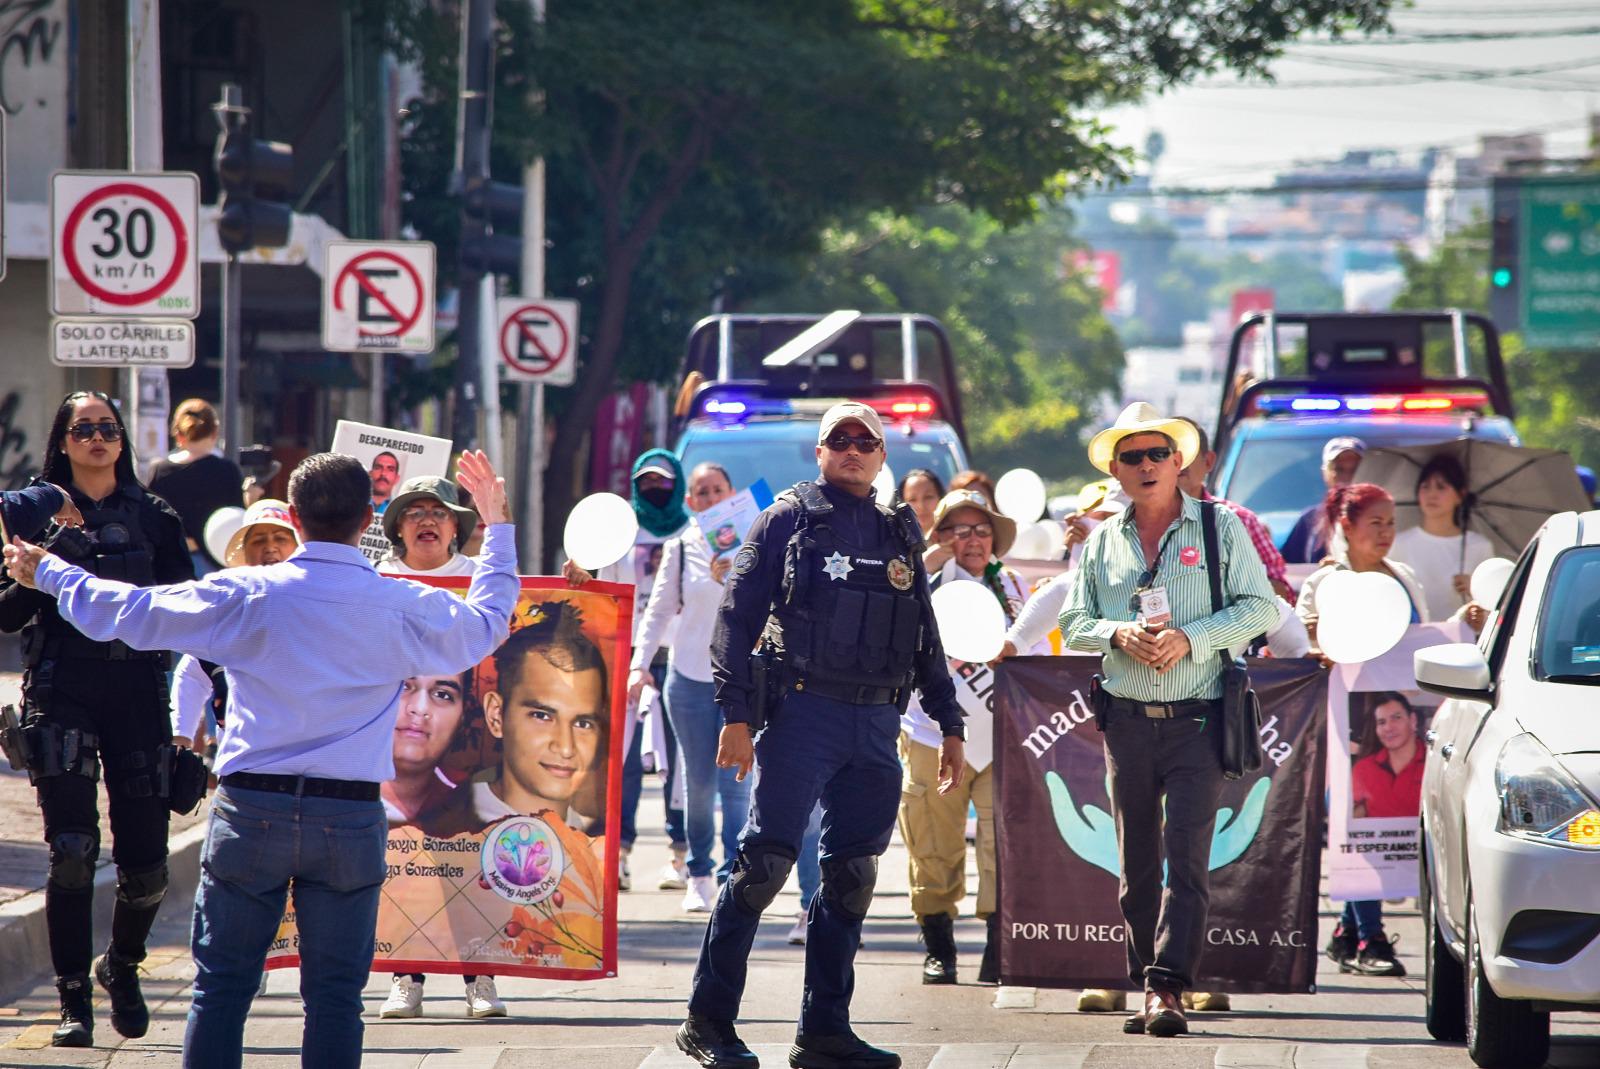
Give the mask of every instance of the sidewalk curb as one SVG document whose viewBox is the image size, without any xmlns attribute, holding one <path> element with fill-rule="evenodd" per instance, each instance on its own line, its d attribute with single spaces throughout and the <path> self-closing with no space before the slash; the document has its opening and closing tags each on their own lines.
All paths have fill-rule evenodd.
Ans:
<svg viewBox="0 0 1600 1069">
<path fill-rule="evenodd" d="M 41 889 L 0 905 L 0 986 L 7 987 L 52 970 L 45 915 L 45 893 Z M 209 822 L 202 821 L 174 835 L 169 842 L 169 883 L 164 908 L 171 909 L 175 903 L 191 904 L 198 885 L 201 852 Z M 115 865 L 106 863 L 97 869 L 94 885 L 93 926 L 98 938 L 94 945 L 98 954 L 109 933 L 115 890 Z"/>
</svg>

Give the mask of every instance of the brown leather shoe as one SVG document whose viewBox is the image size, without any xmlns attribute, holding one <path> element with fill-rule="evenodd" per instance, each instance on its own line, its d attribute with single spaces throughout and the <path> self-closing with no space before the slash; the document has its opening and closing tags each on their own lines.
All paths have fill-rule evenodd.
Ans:
<svg viewBox="0 0 1600 1069">
<path fill-rule="evenodd" d="M 1188 1029 L 1178 994 L 1167 990 L 1157 989 L 1147 991 L 1145 997 L 1145 1031 L 1148 1035 L 1165 1038 L 1186 1034 Z"/>
</svg>

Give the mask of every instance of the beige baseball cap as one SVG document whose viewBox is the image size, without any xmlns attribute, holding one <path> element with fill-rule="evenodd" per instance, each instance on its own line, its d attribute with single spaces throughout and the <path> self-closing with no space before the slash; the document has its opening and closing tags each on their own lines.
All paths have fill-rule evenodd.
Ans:
<svg viewBox="0 0 1600 1069">
<path fill-rule="evenodd" d="M 833 406 L 824 413 L 821 421 L 817 440 L 819 444 L 825 441 L 841 423 L 851 420 L 858 421 L 879 440 L 886 438 L 879 414 L 869 406 L 855 401 L 846 401 Z"/>
</svg>

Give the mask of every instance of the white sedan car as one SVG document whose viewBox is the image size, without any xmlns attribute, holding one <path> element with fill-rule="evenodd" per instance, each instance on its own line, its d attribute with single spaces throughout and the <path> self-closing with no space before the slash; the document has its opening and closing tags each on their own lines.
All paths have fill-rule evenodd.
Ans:
<svg viewBox="0 0 1600 1069">
<path fill-rule="evenodd" d="M 1478 644 L 1456 644 L 1423 649 L 1414 656 L 1418 685 L 1449 699 L 1440 706 L 1425 737 L 1429 748 L 1422 790 L 1421 906 L 1430 934 L 1425 946 L 1427 1027 L 1437 1040 L 1465 1041 L 1477 1066 L 1542 1066 L 1548 1056 L 1551 1010 L 1600 1010 L 1600 512 L 1559 514 L 1548 521 L 1519 559 Z"/>
</svg>

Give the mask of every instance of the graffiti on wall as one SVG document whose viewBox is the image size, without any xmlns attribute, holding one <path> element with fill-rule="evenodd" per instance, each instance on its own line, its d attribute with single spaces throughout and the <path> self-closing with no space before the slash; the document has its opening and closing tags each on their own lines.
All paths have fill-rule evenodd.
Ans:
<svg viewBox="0 0 1600 1069">
<path fill-rule="evenodd" d="M 26 73 L 36 65 L 46 65 L 51 61 L 63 29 L 62 11 L 55 0 L 0 0 L 0 105 L 8 115 L 15 116 L 32 103 L 25 89 L 19 90 L 18 81 L 26 81 Z M 45 106 L 45 101 L 38 101 L 38 106 Z"/>
<path fill-rule="evenodd" d="M 27 433 L 18 426 L 18 415 L 22 405 L 22 396 L 13 390 L 0 401 L 0 489 L 17 489 L 25 486 L 37 468 L 28 447 Z"/>
</svg>

